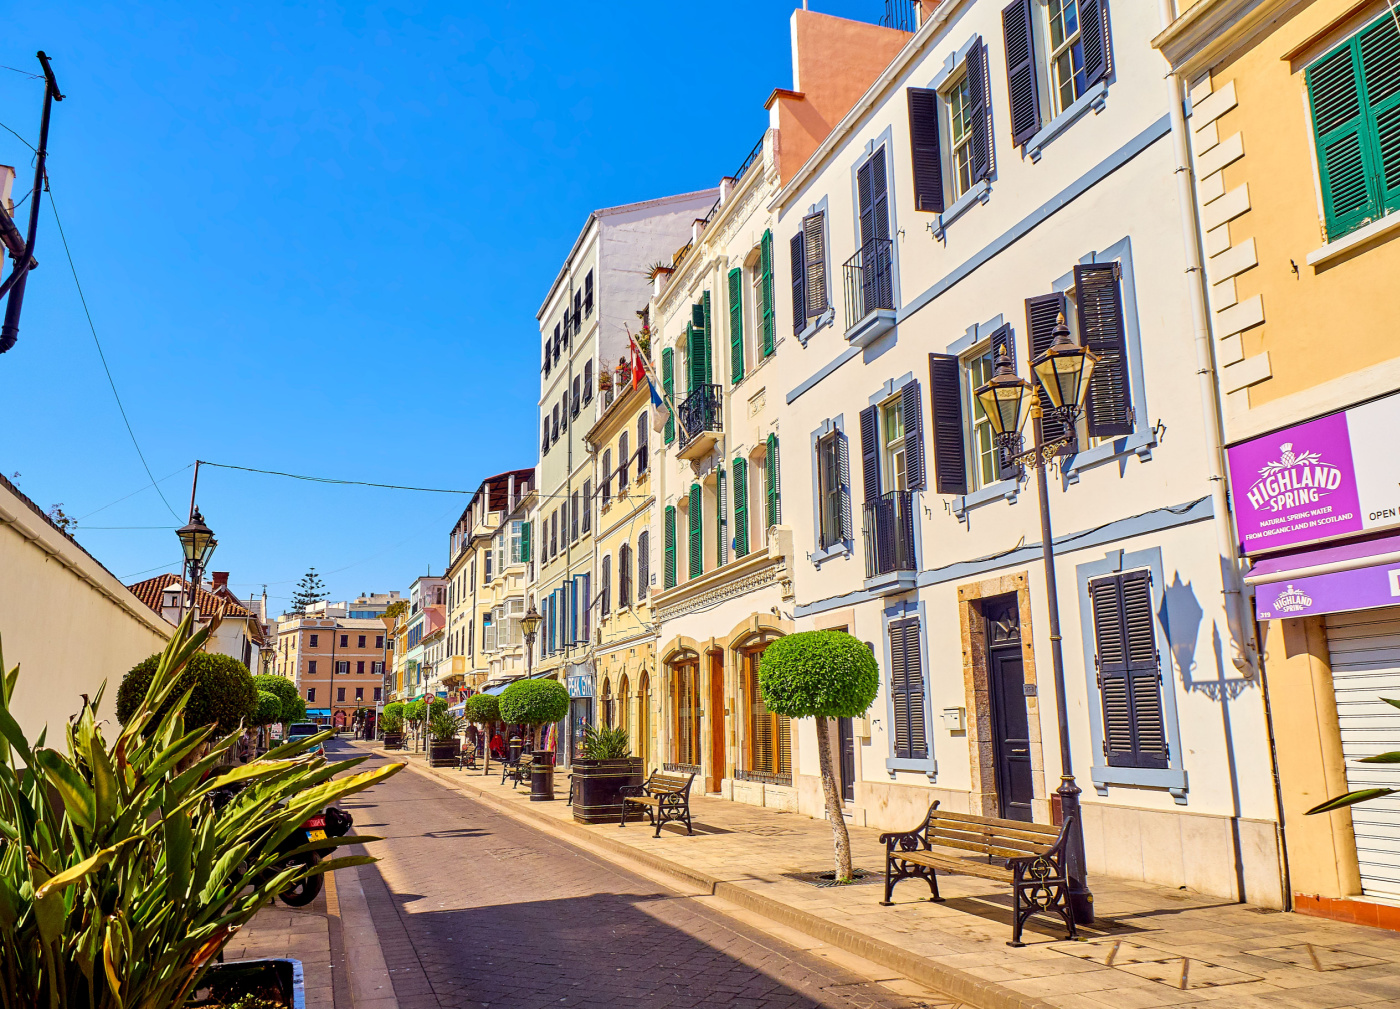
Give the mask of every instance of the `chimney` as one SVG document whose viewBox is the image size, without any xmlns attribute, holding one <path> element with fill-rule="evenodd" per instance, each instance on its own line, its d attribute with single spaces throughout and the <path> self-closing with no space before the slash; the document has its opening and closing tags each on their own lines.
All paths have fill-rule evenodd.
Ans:
<svg viewBox="0 0 1400 1009">
<path fill-rule="evenodd" d="M 216 592 L 221 589 L 227 589 L 229 572 L 212 572 L 212 579 L 213 588 Z"/>
</svg>

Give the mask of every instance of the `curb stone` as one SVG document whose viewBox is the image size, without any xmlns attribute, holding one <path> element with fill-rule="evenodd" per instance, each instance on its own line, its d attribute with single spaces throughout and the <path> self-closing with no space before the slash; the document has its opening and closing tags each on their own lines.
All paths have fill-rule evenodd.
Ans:
<svg viewBox="0 0 1400 1009">
<path fill-rule="evenodd" d="M 939 964 L 917 954 L 789 906 L 774 899 L 590 831 L 585 826 L 555 818 L 531 808 L 501 801 L 497 796 L 443 770 L 420 765 L 408 756 L 371 747 L 360 747 L 388 759 L 405 764 L 411 771 L 440 781 L 515 820 L 546 829 L 549 833 L 577 838 L 623 860 L 640 863 L 827 944 L 862 957 L 897 972 L 918 983 L 940 991 L 978 1009 L 1056 1009 L 1050 1002 L 1023 994 L 960 969 Z"/>
</svg>

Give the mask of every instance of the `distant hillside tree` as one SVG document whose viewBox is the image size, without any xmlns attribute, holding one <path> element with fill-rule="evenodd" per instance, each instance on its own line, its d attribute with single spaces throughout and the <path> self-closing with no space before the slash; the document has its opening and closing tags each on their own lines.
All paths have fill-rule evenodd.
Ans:
<svg viewBox="0 0 1400 1009">
<path fill-rule="evenodd" d="M 289 612 L 295 614 L 305 614 L 308 607 L 327 598 L 329 594 L 315 568 L 311 567 L 298 583 L 293 595 Z"/>
</svg>

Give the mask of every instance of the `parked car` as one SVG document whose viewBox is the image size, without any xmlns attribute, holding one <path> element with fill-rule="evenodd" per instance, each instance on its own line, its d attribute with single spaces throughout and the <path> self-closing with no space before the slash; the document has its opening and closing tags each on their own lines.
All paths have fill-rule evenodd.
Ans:
<svg viewBox="0 0 1400 1009">
<path fill-rule="evenodd" d="M 301 741 L 323 731 L 322 727 L 314 723 L 305 722 L 303 723 L 293 723 L 289 726 L 286 741 L 288 743 Z M 313 752 L 324 756 L 324 748 L 321 744 Z"/>
</svg>

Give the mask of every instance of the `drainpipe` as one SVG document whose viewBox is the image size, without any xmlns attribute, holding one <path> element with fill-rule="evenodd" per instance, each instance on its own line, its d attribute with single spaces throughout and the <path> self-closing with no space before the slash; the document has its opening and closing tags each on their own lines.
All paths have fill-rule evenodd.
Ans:
<svg viewBox="0 0 1400 1009">
<path fill-rule="evenodd" d="M 1223 451 L 1222 416 L 1207 308 L 1208 302 L 1201 249 L 1202 245 L 1186 116 L 1184 83 L 1174 71 L 1167 76 L 1173 153 L 1177 163 L 1175 172 L 1191 299 L 1193 337 L 1196 354 L 1213 511 L 1213 522 L 1221 566 L 1228 635 L 1234 650 L 1231 661 L 1243 676 L 1252 680 L 1257 676 L 1257 654 L 1251 631 L 1254 623 L 1242 590 L 1239 555 L 1230 515 Z M 1170 26 L 1175 16 L 1173 0 L 1157 0 L 1162 30 Z"/>
</svg>

